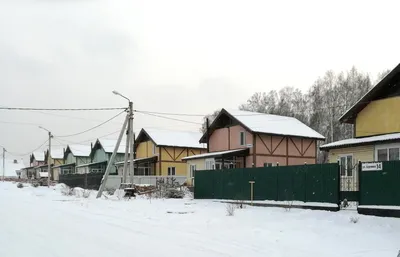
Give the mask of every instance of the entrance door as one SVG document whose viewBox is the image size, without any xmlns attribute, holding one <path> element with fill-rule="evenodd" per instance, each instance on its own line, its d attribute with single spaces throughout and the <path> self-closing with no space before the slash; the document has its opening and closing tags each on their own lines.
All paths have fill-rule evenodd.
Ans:
<svg viewBox="0 0 400 257">
<path fill-rule="evenodd" d="M 349 201 L 358 201 L 358 189 L 359 191 L 358 184 L 358 166 L 352 155 L 348 154 L 349 155 L 342 155 L 339 157 L 340 173 L 340 196 L 341 200 L 347 199 Z"/>
</svg>

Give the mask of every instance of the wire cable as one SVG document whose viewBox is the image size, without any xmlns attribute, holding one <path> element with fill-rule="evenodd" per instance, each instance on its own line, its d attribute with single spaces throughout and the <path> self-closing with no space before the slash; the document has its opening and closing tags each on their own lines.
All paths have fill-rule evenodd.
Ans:
<svg viewBox="0 0 400 257">
<path fill-rule="evenodd" d="M 202 125 L 202 123 L 195 122 L 179 119 L 163 116 L 155 114 L 148 113 L 142 112 L 137 112 L 145 115 L 153 116 L 155 117 L 167 119 L 181 122 L 189 123 L 193 124 Z"/>
<path fill-rule="evenodd" d="M 25 156 L 30 154 L 36 151 L 45 145 L 48 141 L 47 139 L 46 141 L 36 148 L 35 149 L 23 154 L 19 153 L 16 153 L 8 151 L 6 151 L 12 155 L 17 156 Z"/>
<path fill-rule="evenodd" d="M 114 116 L 107 120 L 93 127 L 78 133 L 67 135 L 57 136 L 58 138 L 63 137 L 70 137 L 78 135 L 83 134 L 90 131 L 95 129 L 109 122 L 119 116 L 126 111 L 124 109 L 123 111 Z"/>
<path fill-rule="evenodd" d="M 100 108 L 37 108 L 19 107 L 0 107 L 0 110 L 11 110 L 30 111 L 101 111 L 120 110 L 125 110 L 128 108 L 124 107 L 120 107 Z"/>
</svg>

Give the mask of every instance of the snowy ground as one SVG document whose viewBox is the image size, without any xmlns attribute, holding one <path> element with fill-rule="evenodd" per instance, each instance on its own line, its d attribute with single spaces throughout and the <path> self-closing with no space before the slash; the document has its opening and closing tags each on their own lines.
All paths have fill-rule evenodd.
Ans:
<svg viewBox="0 0 400 257">
<path fill-rule="evenodd" d="M 64 257 L 93 256 L 98 257 L 121 256 L 188 256 L 192 257 L 235 256 L 288 256 L 292 257 L 301 256 L 314 257 L 331 256 L 396 257 L 400 247 L 400 219 L 363 216 L 351 211 L 344 211 L 339 213 L 293 209 L 288 212 L 281 208 L 249 207 L 237 210 L 233 217 L 226 216 L 225 204 L 210 201 L 186 200 L 153 200 L 141 199 L 126 201 L 95 199 L 95 195 L 88 199 L 64 196 L 56 189 L 26 187 L 19 190 L 14 183 L 0 182 L 0 256 L 5 257 L 23 256 L 28 257 Z M 360 217 L 356 224 L 349 221 L 352 216 Z M 186 214 L 177 214 L 180 212 L 189 212 Z"/>
</svg>

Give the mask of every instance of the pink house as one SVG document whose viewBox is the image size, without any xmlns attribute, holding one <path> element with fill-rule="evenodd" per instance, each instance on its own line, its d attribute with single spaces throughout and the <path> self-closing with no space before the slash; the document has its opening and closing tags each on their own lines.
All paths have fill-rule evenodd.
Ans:
<svg viewBox="0 0 400 257">
<path fill-rule="evenodd" d="M 222 109 L 205 134 L 200 138 L 200 143 L 208 143 L 208 153 L 196 155 L 184 158 L 187 161 L 189 173 L 193 173 L 192 170 L 230 168 L 271 166 L 284 165 L 315 164 L 317 155 L 317 140 L 325 140 L 324 136 L 312 129 L 295 118 L 282 116 L 235 110 L 229 110 Z"/>
</svg>

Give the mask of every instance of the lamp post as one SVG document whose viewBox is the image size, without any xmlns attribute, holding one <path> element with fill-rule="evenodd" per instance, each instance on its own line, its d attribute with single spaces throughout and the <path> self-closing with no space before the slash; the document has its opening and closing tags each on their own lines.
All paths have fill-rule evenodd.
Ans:
<svg viewBox="0 0 400 257">
<path fill-rule="evenodd" d="M 49 141 L 48 148 L 48 154 L 47 158 L 48 166 L 48 187 L 50 187 L 51 168 L 50 158 L 51 152 L 51 138 L 53 137 L 50 131 L 45 128 L 41 126 L 39 126 L 39 128 L 44 130 L 48 132 L 49 139 L 47 140 Z"/>
<path fill-rule="evenodd" d="M 131 173 L 130 176 L 131 183 L 133 183 L 134 167 L 133 162 L 134 152 L 134 148 L 133 143 L 134 145 L 133 130 L 133 104 L 131 100 L 117 91 L 113 90 L 112 93 L 121 97 L 127 100 L 128 100 L 129 106 L 129 120 L 126 133 L 126 139 L 125 156 L 124 161 L 123 176 L 122 183 L 126 183 L 127 178 L 128 158 L 128 154 L 130 159 L 129 164 L 129 169 Z M 131 149 L 130 154 L 129 156 L 129 149 Z"/>
</svg>

